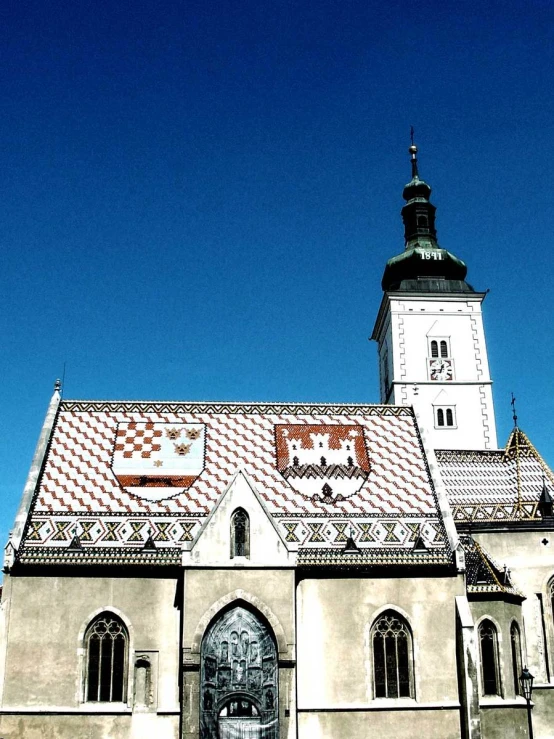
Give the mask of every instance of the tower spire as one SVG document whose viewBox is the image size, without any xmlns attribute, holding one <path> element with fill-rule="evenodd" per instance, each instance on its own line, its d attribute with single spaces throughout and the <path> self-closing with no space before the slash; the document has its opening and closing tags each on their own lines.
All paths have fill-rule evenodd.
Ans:
<svg viewBox="0 0 554 739">
<path fill-rule="evenodd" d="M 382 288 L 386 291 L 407 290 L 421 292 L 457 292 L 461 293 L 474 292 L 472 287 L 465 281 L 467 268 L 463 261 L 439 246 L 435 225 L 435 206 L 430 202 L 431 188 L 419 175 L 418 160 L 418 148 L 414 142 L 414 130 L 412 125 L 410 132 L 411 144 L 409 148 L 412 178 L 404 187 L 402 195 L 406 202 L 401 211 L 404 228 L 404 252 L 388 260 L 382 280 Z"/>
<path fill-rule="evenodd" d="M 412 179 L 405 187 L 403 191 L 403 197 L 407 202 L 401 211 L 405 229 L 405 250 L 416 247 L 439 248 L 436 237 L 435 220 L 435 207 L 430 201 L 431 187 L 419 177 L 417 154 L 418 150 L 417 146 L 413 143 L 414 139 L 412 126 L 411 131 L 411 144 L 409 148 Z"/>
<path fill-rule="evenodd" d="M 411 159 L 412 175 L 412 179 L 419 179 L 418 167 L 417 162 L 417 147 L 414 143 L 414 129 L 411 125 L 410 132 L 411 144 L 409 148 Z"/>
</svg>

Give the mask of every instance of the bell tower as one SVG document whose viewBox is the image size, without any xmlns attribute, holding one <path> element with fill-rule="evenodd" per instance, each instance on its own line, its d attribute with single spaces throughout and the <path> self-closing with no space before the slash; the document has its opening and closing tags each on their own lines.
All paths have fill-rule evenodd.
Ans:
<svg viewBox="0 0 554 739">
<path fill-rule="evenodd" d="M 453 449 L 496 449 L 497 445 L 492 389 L 482 317 L 482 304 L 486 293 L 476 291 L 466 280 L 467 267 L 462 261 L 438 244 L 435 223 L 435 207 L 430 201 L 431 187 L 419 177 L 416 145 L 409 146 L 412 179 L 403 189 L 403 197 L 406 202 L 402 209 L 405 237 L 404 251 L 388 260 L 382 279 L 383 297 L 371 338 L 378 343 L 380 374 L 380 395 L 382 403 L 415 406 L 434 448 Z"/>
</svg>

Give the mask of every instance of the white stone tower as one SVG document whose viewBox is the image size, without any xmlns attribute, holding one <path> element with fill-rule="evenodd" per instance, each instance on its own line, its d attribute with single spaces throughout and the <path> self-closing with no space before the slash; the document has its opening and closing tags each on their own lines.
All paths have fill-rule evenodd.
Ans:
<svg viewBox="0 0 554 739">
<path fill-rule="evenodd" d="M 403 196 L 406 202 L 401 212 L 405 228 L 405 250 L 387 262 L 382 280 L 383 298 L 372 335 L 379 348 L 381 402 L 393 404 L 414 406 L 434 448 L 451 449 L 497 449 L 496 429 L 489 368 L 482 317 L 482 304 L 486 294 L 475 291 L 465 280 L 467 269 L 462 261 L 438 245 L 435 227 L 435 208 L 429 201 L 431 187 L 418 177 L 417 146 L 410 146 L 413 179 L 404 187 Z"/>
</svg>

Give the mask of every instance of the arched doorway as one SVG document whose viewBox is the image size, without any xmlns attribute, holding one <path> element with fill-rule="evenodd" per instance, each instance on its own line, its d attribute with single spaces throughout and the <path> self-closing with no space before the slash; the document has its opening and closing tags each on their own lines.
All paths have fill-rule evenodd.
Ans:
<svg viewBox="0 0 554 739">
<path fill-rule="evenodd" d="M 200 732 L 201 739 L 278 739 L 278 682 L 277 653 L 274 639 L 268 626 L 250 611 L 240 605 L 227 611 L 210 626 L 203 639 L 201 657 Z"/>
</svg>

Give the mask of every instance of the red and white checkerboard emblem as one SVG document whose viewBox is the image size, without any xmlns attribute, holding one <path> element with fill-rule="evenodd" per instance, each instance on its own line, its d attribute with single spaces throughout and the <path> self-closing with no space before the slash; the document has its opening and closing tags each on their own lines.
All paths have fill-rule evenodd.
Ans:
<svg viewBox="0 0 554 739">
<path fill-rule="evenodd" d="M 175 496 L 192 485 L 204 468 L 205 448 L 205 424 L 180 424 L 145 422 L 126 422 L 118 424 L 112 460 L 112 470 L 121 485 L 129 492 L 151 500 L 160 500 Z"/>
<path fill-rule="evenodd" d="M 346 499 L 359 491 L 369 476 L 370 466 L 363 429 L 358 425 L 320 425 L 288 424 L 290 425 L 275 425 L 277 458 L 277 468 L 290 485 L 303 496 L 329 503 Z"/>
</svg>

